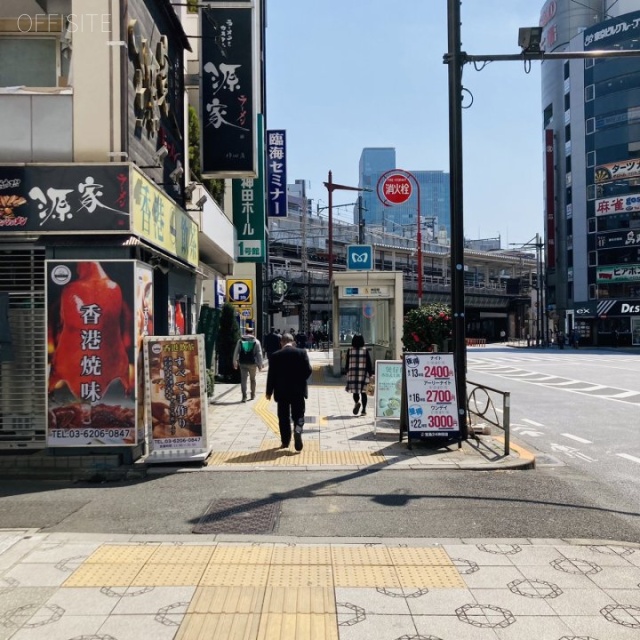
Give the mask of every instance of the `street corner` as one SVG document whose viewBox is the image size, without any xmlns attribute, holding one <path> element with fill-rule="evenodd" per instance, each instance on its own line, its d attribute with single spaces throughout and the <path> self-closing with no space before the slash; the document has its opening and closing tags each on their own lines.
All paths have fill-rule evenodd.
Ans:
<svg viewBox="0 0 640 640">
<path fill-rule="evenodd" d="M 505 438 L 501 436 L 483 436 L 481 440 L 490 439 L 492 442 L 491 449 L 498 450 L 502 453 L 503 462 L 498 465 L 497 468 L 515 470 L 533 470 L 536 466 L 536 455 L 531 451 L 510 441 L 508 455 L 505 455 Z"/>
</svg>

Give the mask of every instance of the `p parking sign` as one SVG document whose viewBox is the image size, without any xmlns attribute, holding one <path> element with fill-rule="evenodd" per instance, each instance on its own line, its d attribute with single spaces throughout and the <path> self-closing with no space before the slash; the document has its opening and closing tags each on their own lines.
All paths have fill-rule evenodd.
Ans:
<svg viewBox="0 0 640 640">
<path fill-rule="evenodd" d="M 253 305 L 253 280 L 249 279 L 227 279 L 227 298 L 231 304 L 238 305 Z"/>
</svg>

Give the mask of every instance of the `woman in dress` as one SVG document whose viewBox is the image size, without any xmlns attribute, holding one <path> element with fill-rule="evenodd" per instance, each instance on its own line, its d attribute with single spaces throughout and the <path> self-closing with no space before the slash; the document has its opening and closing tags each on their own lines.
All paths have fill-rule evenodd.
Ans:
<svg viewBox="0 0 640 640">
<path fill-rule="evenodd" d="M 356 416 L 362 407 L 362 411 L 360 415 L 366 416 L 367 399 L 366 388 L 369 381 L 369 376 L 373 374 L 373 368 L 371 358 L 369 352 L 365 347 L 363 335 L 355 334 L 352 339 L 351 345 L 346 354 L 346 363 L 345 367 L 347 376 L 346 391 L 353 394 L 354 405 L 353 414 Z"/>
</svg>

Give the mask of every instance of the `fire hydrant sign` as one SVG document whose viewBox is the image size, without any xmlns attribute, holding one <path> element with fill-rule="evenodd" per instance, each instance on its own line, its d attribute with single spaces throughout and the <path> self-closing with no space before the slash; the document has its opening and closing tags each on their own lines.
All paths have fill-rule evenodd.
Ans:
<svg viewBox="0 0 640 640">
<path fill-rule="evenodd" d="M 409 438 L 448 437 L 456 437 L 460 432 L 453 354 L 439 353 L 409 353 L 404 355 L 406 387 L 407 434 Z"/>
</svg>

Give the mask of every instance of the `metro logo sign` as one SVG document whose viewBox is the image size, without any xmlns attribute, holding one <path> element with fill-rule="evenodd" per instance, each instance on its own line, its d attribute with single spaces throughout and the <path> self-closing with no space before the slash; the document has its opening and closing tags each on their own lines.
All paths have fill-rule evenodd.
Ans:
<svg viewBox="0 0 640 640">
<path fill-rule="evenodd" d="M 382 194 L 389 203 L 396 205 L 406 202 L 412 196 L 412 184 L 408 177 L 399 173 L 388 176 L 382 184 Z"/>
</svg>

